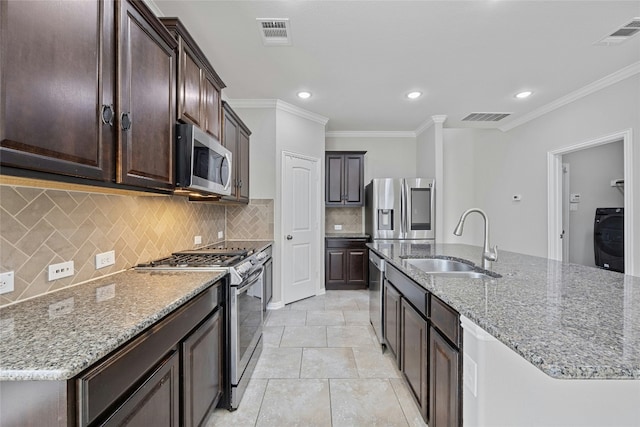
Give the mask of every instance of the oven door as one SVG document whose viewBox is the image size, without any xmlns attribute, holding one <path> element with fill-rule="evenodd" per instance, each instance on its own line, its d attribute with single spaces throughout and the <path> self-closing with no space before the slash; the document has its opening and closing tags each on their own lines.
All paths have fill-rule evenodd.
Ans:
<svg viewBox="0 0 640 427">
<path fill-rule="evenodd" d="M 263 324 L 262 296 L 263 292 L 263 268 L 262 266 L 236 287 L 231 287 L 230 315 L 231 367 L 231 383 L 237 386 L 261 337 Z"/>
</svg>

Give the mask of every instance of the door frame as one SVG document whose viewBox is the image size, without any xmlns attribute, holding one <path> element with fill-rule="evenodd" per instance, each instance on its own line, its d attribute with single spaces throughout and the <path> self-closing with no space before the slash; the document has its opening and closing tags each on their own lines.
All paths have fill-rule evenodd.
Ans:
<svg viewBox="0 0 640 427">
<path fill-rule="evenodd" d="M 316 189 L 317 195 L 314 208 L 317 212 L 314 236 L 315 244 L 318 248 L 316 258 L 316 269 L 315 276 L 316 284 L 315 288 L 317 296 L 325 293 L 324 286 L 324 280 L 320 273 L 324 265 L 323 261 L 324 251 L 321 226 L 321 221 L 323 221 L 321 201 L 324 194 L 322 191 L 322 177 L 320 168 L 322 159 L 311 156 L 290 151 L 281 150 L 281 180 L 280 187 L 284 194 L 285 184 L 285 177 L 286 157 L 288 156 L 309 161 L 314 163 L 315 169 L 314 173 L 316 182 Z M 287 293 L 285 280 L 284 269 L 281 274 L 282 282 L 282 299 L 283 305 L 287 302 L 286 293 Z M 278 238 L 281 244 L 283 258 L 285 251 L 285 233 L 284 228 L 281 228 L 281 234 Z M 280 212 L 284 213 L 285 207 L 285 199 L 283 195 L 280 199 Z"/>
<path fill-rule="evenodd" d="M 562 229 L 561 233 L 562 237 L 562 262 L 569 262 L 570 252 L 570 241 L 571 237 L 570 228 L 570 163 L 562 163 L 563 174 L 562 178 L 563 182 L 562 218 Z"/>
<path fill-rule="evenodd" d="M 634 247 L 633 242 L 635 237 L 633 226 L 634 210 L 633 199 L 634 187 L 633 157 L 632 128 L 622 131 L 547 152 L 548 192 L 548 258 L 556 260 L 562 260 L 562 239 L 559 238 L 562 228 L 562 155 L 622 140 L 624 153 L 624 175 L 625 185 L 624 200 L 625 216 L 624 221 L 625 233 L 624 252 L 625 275 L 634 275 Z"/>
</svg>

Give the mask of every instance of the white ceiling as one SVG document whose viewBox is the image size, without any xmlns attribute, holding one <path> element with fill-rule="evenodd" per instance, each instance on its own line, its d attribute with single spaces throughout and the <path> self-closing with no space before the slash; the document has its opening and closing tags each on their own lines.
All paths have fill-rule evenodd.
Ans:
<svg viewBox="0 0 640 427">
<path fill-rule="evenodd" d="M 327 131 L 415 131 L 433 115 L 448 115 L 447 126 L 457 127 L 465 125 L 459 121 L 470 112 L 508 112 L 514 114 L 492 126 L 502 126 L 640 60 L 640 34 L 616 46 L 595 46 L 596 42 L 640 15 L 640 1 L 528 1 L 506 0 L 441 1 L 231 1 L 153 0 L 163 16 L 178 16 L 196 40 L 227 86 L 224 92 L 229 99 L 279 99 L 328 118 Z M 290 18 L 293 45 L 285 47 L 267 47 L 262 44 L 256 18 Z M 524 89 L 535 91 L 528 100 L 517 100 L 513 96 Z M 424 91 L 419 100 L 409 101 L 403 95 L 412 90 Z M 308 100 L 297 99 L 296 92 L 305 89 L 314 95 Z"/>
</svg>

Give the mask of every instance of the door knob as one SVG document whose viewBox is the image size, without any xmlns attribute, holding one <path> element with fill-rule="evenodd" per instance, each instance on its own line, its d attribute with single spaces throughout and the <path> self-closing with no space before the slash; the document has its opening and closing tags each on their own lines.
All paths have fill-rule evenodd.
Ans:
<svg viewBox="0 0 640 427">
<path fill-rule="evenodd" d="M 287 235 L 286 238 L 288 240 L 292 240 L 293 238 L 293 236 L 291 235 Z"/>
</svg>

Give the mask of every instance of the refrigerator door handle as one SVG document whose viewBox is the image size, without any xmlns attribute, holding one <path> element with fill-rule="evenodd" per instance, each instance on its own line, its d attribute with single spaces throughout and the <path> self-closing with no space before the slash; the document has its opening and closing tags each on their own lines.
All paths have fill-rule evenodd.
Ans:
<svg viewBox="0 0 640 427">
<path fill-rule="evenodd" d="M 401 238 L 407 238 L 408 232 L 408 221 L 407 219 L 409 215 L 408 208 L 408 203 L 407 196 L 408 198 L 407 187 L 407 182 L 402 179 L 401 186 Z"/>
</svg>

